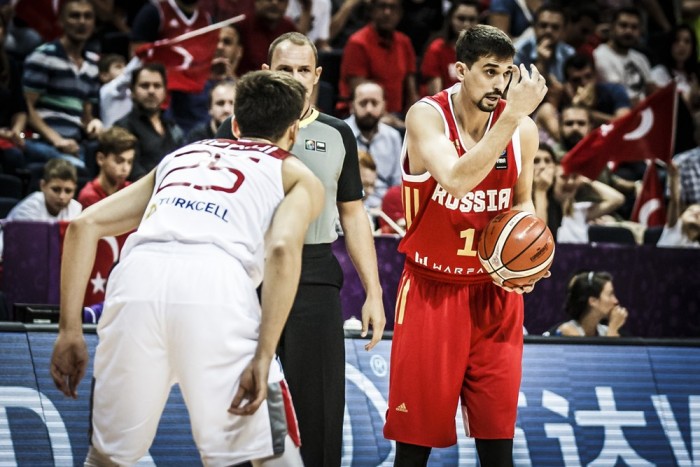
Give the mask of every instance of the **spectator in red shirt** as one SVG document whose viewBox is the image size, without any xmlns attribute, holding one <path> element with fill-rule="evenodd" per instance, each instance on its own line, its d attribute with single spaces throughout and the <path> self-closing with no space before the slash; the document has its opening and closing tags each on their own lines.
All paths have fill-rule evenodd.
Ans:
<svg viewBox="0 0 700 467">
<path fill-rule="evenodd" d="M 479 23 L 479 8 L 476 0 L 455 0 L 448 11 L 446 16 L 442 34 L 430 43 L 424 55 L 421 65 L 421 75 L 425 82 L 425 95 L 432 95 L 457 83 L 455 67 L 456 59 L 456 52 L 455 45 L 461 31 Z"/>
<path fill-rule="evenodd" d="M 104 132 L 98 137 L 99 144 L 96 155 L 96 160 L 99 167 L 99 174 L 95 179 L 87 183 L 79 193 L 78 201 L 84 209 L 130 184 L 127 179 L 131 172 L 135 155 L 136 137 L 126 129 L 115 126 Z"/>
<path fill-rule="evenodd" d="M 238 74 L 242 75 L 249 71 L 259 70 L 263 64 L 269 63 L 268 50 L 272 42 L 279 36 L 285 33 L 297 31 L 296 25 L 288 18 L 284 16 L 290 0 L 254 0 L 254 13 L 247 15 L 245 19 L 235 26 L 240 34 L 240 42 L 243 48 L 244 52 L 238 65 Z"/>
<path fill-rule="evenodd" d="M 350 37 L 345 47 L 341 65 L 339 89 L 342 102 L 339 111 L 346 111 L 352 91 L 358 83 L 367 80 L 376 81 L 385 91 L 386 105 L 387 111 L 394 115 L 392 120 L 385 119 L 387 123 L 397 127 L 403 127 L 403 115 L 410 105 L 418 100 L 415 74 L 416 70 L 416 55 L 409 37 L 395 30 L 402 16 L 401 0 L 371 0 L 371 10 L 369 23 Z"/>
</svg>

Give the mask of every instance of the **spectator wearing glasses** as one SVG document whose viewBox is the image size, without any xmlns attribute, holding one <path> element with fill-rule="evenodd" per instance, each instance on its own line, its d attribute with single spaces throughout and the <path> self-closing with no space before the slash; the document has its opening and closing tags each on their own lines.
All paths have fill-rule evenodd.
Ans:
<svg viewBox="0 0 700 467">
<path fill-rule="evenodd" d="M 433 40 L 428 46 L 421 62 L 421 76 L 425 81 L 425 95 L 432 95 L 457 83 L 457 78 L 455 66 L 456 60 L 456 52 L 455 45 L 460 32 L 477 24 L 479 20 L 479 7 L 476 0 L 456 0 L 451 5 L 447 13 L 441 36 Z"/>
</svg>

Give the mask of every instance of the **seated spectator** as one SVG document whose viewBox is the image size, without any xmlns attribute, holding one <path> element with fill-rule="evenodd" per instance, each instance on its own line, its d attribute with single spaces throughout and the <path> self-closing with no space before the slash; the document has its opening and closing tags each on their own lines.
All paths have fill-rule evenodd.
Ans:
<svg viewBox="0 0 700 467">
<path fill-rule="evenodd" d="M 318 51 L 327 51 L 331 49 L 329 42 L 330 37 L 331 15 L 332 5 L 330 0 L 289 0 L 285 15 L 288 18 L 292 19 L 296 26 L 297 30 L 308 37 L 315 45 Z"/>
<path fill-rule="evenodd" d="M 367 209 L 369 209 L 368 200 L 374 193 L 377 180 L 377 167 L 371 155 L 367 152 L 363 150 L 358 150 L 358 158 L 360 169 L 360 176 L 363 188 L 363 203 Z"/>
<path fill-rule="evenodd" d="M 577 274 L 569 281 L 566 298 L 565 309 L 572 319 L 560 325 L 556 331 L 556 335 L 576 337 L 620 337 L 619 329 L 626 323 L 628 315 L 627 309 L 621 306 L 614 292 L 612 276 L 606 272 L 598 272 L 590 271 Z M 607 320 L 607 325 L 601 324 L 602 320 Z"/>
<path fill-rule="evenodd" d="M 24 130 L 27 119 L 27 108 L 22 92 L 20 64 L 16 62 L 14 58 L 6 53 L 5 48 L 6 26 L 7 22 L 4 15 L 0 14 L 0 100 L 3 104 L 0 108 L 0 168 L 2 172 L 15 175 L 17 171 L 25 166 L 25 161 L 23 152 L 24 144 Z"/>
<path fill-rule="evenodd" d="M 238 69 L 238 65 L 243 54 L 243 48 L 241 43 L 240 34 L 234 25 L 229 25 L 220 29 L 215 55 L 212 61 L 210 81 L 211 80 L 217 83 L 221 81 L 235 81 L 239 76 Z"/>
<path fill-rule="evenodd" d="M 528 70 L 534 64 L 547 80 L 547 85 L 551 88 L 554 84 L 559 90 L 564 80 L 564 62 L 576 52 L 572 47 L 563 41 L 563 34 L 566 23 L 566 18 L 563 10 L 557 6 L 546 4 L 537 10 L 534 20 L 534 35 L 522 38 L 515 43 L 516 54 L 514 58 L 515 64 L 524 64 Z"/>
<path fill-rule="evenodd" d="M 502 30 L 515 42 L 521 37 L 527 37 L 528 34 L 532 34 L 532 30 L 531 26 L 534 21 L 534 12 L 545 3 L 545 0 L 490 0 L 488 23 Z"/>
<path fill-rule="evenodd" d="M 173 1 L 147 1 L 139 11 L 132 25 L 130 46 L 132 53 L 141 45 L 159 40 L 173 39 L 179 36 L 202 28 L 212 24 L 211 16 L 200 7 L 199 0 Z M 171 87 L 167 87 L 170 92 L 169 114 L 183 131 L 188 131 L 197 124 L 201 122 L 197 110 L 203 110 L 204 104 L 200 107 L 192 104 L 192 98 L 196 99 L 201 89 L 195 90 L 174 87 L 180 80 L 177 75 L 186 80 L 183 76 L 188 72 L 186 67 L 170 67 L 168 71 Z"/>
<path fill-rule="evenodd" d="M 387 115 L 384 121 L 397 128 L 403 128 L 403 116 L 410 106 L 418 100 L 416 81 L 416 55 L 410 40 L 406 35 L 396 30 L 402 14 L 402 4 L 400 0 L 371 0 L 371 11 L 369 23 L 350 37 L 345 47 L 341 63 L 339 89 L 340 99 L 338 110 L 347 112 L 354 89 L 360 83 L 366 80 L 374 80 L 384 89 Z"/>
<path fill-rule="evenodd" d="M 48 161 L 44 167 L 44 173 L 40 183 L 40 190 L 31 194 L 17 204 L 7 216 L 7 220 L 50 221 L 70 220 L 76 217 L 82 210 L 80 203 L 73 199 L 77 185 L 77 172 L 75 167 L 67 161 L 56 158 Z"/>
<path fill-rule="evenodd" d="M 477 0 L 455 0 L 451 5 L 446 15 L 441 35 L 429 44 L 421 62 L 421 76 L 425 83 L 425 95 L 434 95 L 443 89 L 450 87 L 458 82 L 455 69 L 456 57 L 455 45 L 460 32 L 477 24 L 479 20 L 479 9 Z"/>
<path fill-rule="evenodd" d="M 132 58 L 127 65 L 124 65 L 124 59 L 120 55 L 110 54 L 101 58 L 98 64 L 100 72 L 100 80 L 102 83 L 99 94 L 100 98 L 100 117 L 106 129 L 113 126 L 116 121 L 124 117 L 131 111 L 133 104 L 131 97 L 130 85 L 133 71 L 142 66 L 141 60 L 137 57 Z"/>
<path fill-rule="evenodd" d="M 631 105 L 624 87 L 618 83 L 605 83 L 597 81 L 592 57 L 582 54 L 576 54 L 567 59 L 564 65 L 564 83 L 563 90 L 556 100 L 551 100 L 542 104 L 537 112 L 536 122 L 545 128 L 548 133 L 556 139 L 560 132 L 559 125 L 559 120 L 562 110 L 570 106 L 583 107 L 588 109 L 593 129 L 629 112 Z"/>
<path fill-rule="evenodd" d="M 651 67 L 648 59 L 644 54 L 634 49 L 640 45 L 641 33 L 641 12 L 635 7 L 625 7 L 615 11 L 612 18 L 610 33 L 610 39 L 605 43 L 600 44 L 594 51 L 594 57 L 596 69 L 599 79 L 604 82 L 623 84 L 633 106 L 637 104 L 656 89 L 656 85 L 651 81 Z"/>
<path fill-rule="evenodd" d="M 679 170 L 675 162 L 671 162 L 668 166 L 668 180 L 670 191 L 670 197 L 667 209 L 667 221 L 656 246 L 669 247 L 700 248 L 700 203 L 694 203 L 683 209 L 681 202 L 681 186 Z"/>
<path fill-rule="evenodd" d="M 561 203 L 557 202 L 554 196 L 554 185 L 557 167 L 555 155 L 553 149 L 548 145 L 541 142 L 539 148 L 533 160 L 533 202 L 535 207 L 536 215 L 546 223 L 555 238 L 563 216 Z"/>
<path fill-rule="evenodd" d="M 201 140 L 214 138 L 219 127 L 228 117 L 232 116 L 234 110 L 233 106 L 235 95 L 235 84 L 231 82 L 221 82 L 213 87 L 209 93 L 208 106 L 210 119 L 206 122 L 199 125 L 192 129 L 186 138 L 186 142 L 189 143 Z"/>
<path fill-rule="evenodd" d="M 578 3 L 567 6 L 566 12 L 568 20 L 564 33 L 564 41 L 575 49 L 577 54 L 583 54 L 592 57 L 593 51 L 601 42 L 595 32 L 597 27 L 600 22 L 600 14 L 595 4 Z"/>
<path fill-rule="evenodd" d="M 370 153 L 376 165 L 376 182 L 374 191 L 365 202 L 366 207 L 371 208 L 379 207 L 383 196 L 388 188 L 401 183 L 401 176 L 400 159 L 402 144 L 402 138 L 399 131 L 381 121 L 385 114 L 385 107 L 384 92 L 381 86 L 375 82 L 367 81 L 357 85 L 353 93 L 351 105 L 351 116 L 345 120 L 354 133 L 359 151 L 363 150 Z"/>
<path fill-rule="evenodd" d="M 407 225 L 402 198 L 402 190 L 400 184 L 389 188 L 382 200 L 381 210 L 385 215 L 378 218 L 380 233 L 387 234 L 396 234 L 404 236 Z M 385 216 L 391 220 L 393 224 L 386 220 Z"/>
<path fill-rule="evenodd" d="M 253 13 L 248 13 L 245 19 L 236 25 L 244 52 L 239 63 L 239 71 L 241 75 L 249 71 L 260 69 L 262 65 L 268 62 L 268 50 L 273 41 L 279 36 L 285 33 L 297 31 L 296 26 L 285 14 L 289 0 L 270 1 L 266 0 L 255 0 Z"/>
<path fill-rule="evenodd" d="M 182 131 L 174 122 L 165 118 L 162 114 L 162 106 L 166 98 L 166 71 L 162 64 L 156 63 L 150 63 L 136 70 L 132 75 L 131 88 L 132 99 L 134 104 L 130 113 L 115 123 L 115 125 L 125 128 L 137 137 L 136 155 L 130 180 L 137 180 L 155 167 L 165 155 L 182 145 L 184 138 Z"/>
<path fill-rule="evenodd" d="M 99 144 L 97 149 L 96 160 L 99 167 L 99 172 L 96 178 L 85 185 L 78 195 L 78 201 L 84 209 L 94 204 L 128 185 L 127 179 L 131 172 L 135 155 L 136 137 L 121 127 L 112 127 L 101 134 L 98 139 Z"/>
<path fill-rule="evenodd" d="M 86 138 L 96 138 L 102 128 L 102 122 L 93 116 L 93 110 L 98 102 L 99 88 L 97 55 L 84 49 L 94 30 L 96 12 L 90 0 L 67 0 L 62 2 L 59 16 L 63 34 L 59 39 L 43 44 L 28 56 L 25 63 L 23 81 L 24 95 L 27 103 L 30 127 L 42 138 L 37 140 L 31 139 L 26 140 L 26 153 L 29 161 L 42 162 L 56 157 L 65 158 L 82 170 L 86 167 Z"/>
</svg>

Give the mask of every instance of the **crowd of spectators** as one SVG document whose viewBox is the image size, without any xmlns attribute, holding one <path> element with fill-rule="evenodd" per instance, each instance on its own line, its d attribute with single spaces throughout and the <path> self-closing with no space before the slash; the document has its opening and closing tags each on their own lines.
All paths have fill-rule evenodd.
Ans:
<svg viewBox="0 0 700 467">
<path fill-rule="evenodd" d="M 700 202 L 700 73 L 697 39 L 697 10 L 693 2 L 649 0 L 575 2 L 568 0 L 451 0 L 442 1 L 386 0 L 146 0 L 106 2 L 87 0 L 50 1 L 40 23 L 27 16 L 27 0 L 5 3 L 0 12 L 0 171 L 21 180 L 25 197 L 39 187 L 44 165 L 55 158 L 68 161 L 76 170 L 75 198 L 84 185 L 99 183 L 108 195 L 124 183 L 123 171 L 131 182 L 146 174 L 167 153 L 187 142 L 215 136 L 216 130 L 232 113 L 236 77 L 267 62 L 268 45 L 282 33 L 296 30 L 308 35 L 318 47 L 324 85 L 317 88 L 313 98 L 322 111 L 344 118 L 356 136 L 363 171 L 372 182 L 364 202 L 370 213 L 382 210 L 384 193 L 392 192 L 392 208 L 373 216 L 378 233 L 396 232 L 387 226 L 386 218 L 401 226 L 406 224 L 396 206 L 399 194 L 404 111 L 420 98 L 456 84 L 454 43 L 461 30 L 482 22 L 504 29 L 514 41 L 517 63 L 536 65 L 547 78 L 549 94 L 533 116 L 538 124 L 542 143 L 532 189 L 538 211 L 561 242 L 587 242 L 586 227 L 592 223 L 630 226 L 641 239 L 630 217 L 646 165 L 643 161 L 606 168 L 597 180 L 563 172 L 558 161 L 592 130 L 622 116 L 656 90 L 675 80 L 679 96 L 676 119 L 674 177 L 661 165 L 661 181 L 665 183 L 670 227 L 676 228 L 683 212 Z M 156 63 L 142 63 L 133 53 L 139 45 L 176 36 L 245 13 L 244 21 L 221 28 L 210 75 L 201 93 L 174 89 L 169 85 L 174 71 Z M 109 133 L 115 150 L 105 150 L 103 135 L 116 126 L 126 131 Z M 680 246 L 699 246 L 687 229 Z M 119 159 L 119 179 L 108 174 Z M 132 158 L 120 155 L 134 146 Z M 0 218 L 6 217 L 10 208 L 0 211 Z"/>
</svg>

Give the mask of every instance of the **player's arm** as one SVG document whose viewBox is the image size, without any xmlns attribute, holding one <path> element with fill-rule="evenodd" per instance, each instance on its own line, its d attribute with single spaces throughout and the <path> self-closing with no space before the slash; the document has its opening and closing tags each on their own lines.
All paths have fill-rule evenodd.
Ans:
<svg viewBox="0 0 700 467">
<path fill-rule="evenodd" d="M 266 256 L 261 300 L 262 312 L 258 345 L 253 359 L 243 372 L 239 388 L 232 401 L 229 411 L 237 415 L 252 415 L 266 398 L 269 367 L 274 356 L 281 333 L 293 303 L 299 283 L 301 267 L 301 255 L 304 239 L 308 226 L 320 214 L 324 197 L 322 184 L 304 164 L 294 158 L 287 158 L 283 163 L 283 179 L 286 195 L 276 211 L 266 237 Z"/>
<path fill-rule="evenodd" d="M 530 73 L 522 66 L 511 68 L 518 71 L 513 73 L 512 81 L 508 93 L 509 99 L 505 109 L 495 124 L 467 154 L 459 158 L 456 150 L 445 134 L 444 124 L 438 112 L 429 105 L 421 103 L 413 106 L 408 112 L 406 121 L 407 127 L 406 135 L 411 173 L 416 174 L 428 171 L 446 191 L 456 198 L 461 198 L 485 178 L 512 137 L 515 130 L 524 118 L 534 111 L 543 98 L 547 90 L 544 79 L 533 65 Z"/>
<path fill-rule="evenodd" d="M 521 150 L 521 170 L 515 187 L 513 209 L 530 212 L 536 215 L 535 207 L 532 198 L 532 193 L 534 157 L 539 146 L 539 139 L 537 127 L 529 117 L 525 117 L 519 127 Z M 530 293 L 534 288 L 534 286 L 530 286 L 514 288 L 501 286 L 508 291 L 520 293 Z M 548 271 L 544 277 L 549 277 L 550 273 Z M 500 282 L 496 281 L 495 283 L 500 286 Z"/>
<path fill-rule="evenodd" d="M 521 170 L 516 183 L 514 195 L 513 209 L 536 213 L 534 204 L 532 198 L 532 192 L 534 172 L 534 158 L 539 146 L 539 139 L 537 126 L 529 117 L 525 117 L 519 127 L 521 152 Z"/>
<path fill-rule="evenodd" d="M 82 314 L 84 294 L 95 259 L 97 244 L 100 238 L 122 234 L 137 227 L 142 217 L 152 193 L 155 179 L 155 172 L 153 171 L 137 182 L 88 208 L 70 223 L 64 239 L 61 272 L 61 287 L 59 332 L 53 351 L 50 371 L 57 388 L 67 396 L 77 397 L 76 389 L 85 372 L 88 358 L 82 331 Z"/>
<path fill-rule="evenodd" d="M 345 236 L 346 248 L 366 292 L 366 299 L 362 308 L 362 329 L 361 336 L 366 337 L 370 323 L 373 331 L 372 340 L 364 346 L 366 350 L 370 350 L 381 340 L 386 322 L 386 318 L 383 305 L 381 285 L 379 281 L 377 260 L 372 231 L 366 211 L 361 200 L 337 203 L 341 225 Z"/>
</svg>

